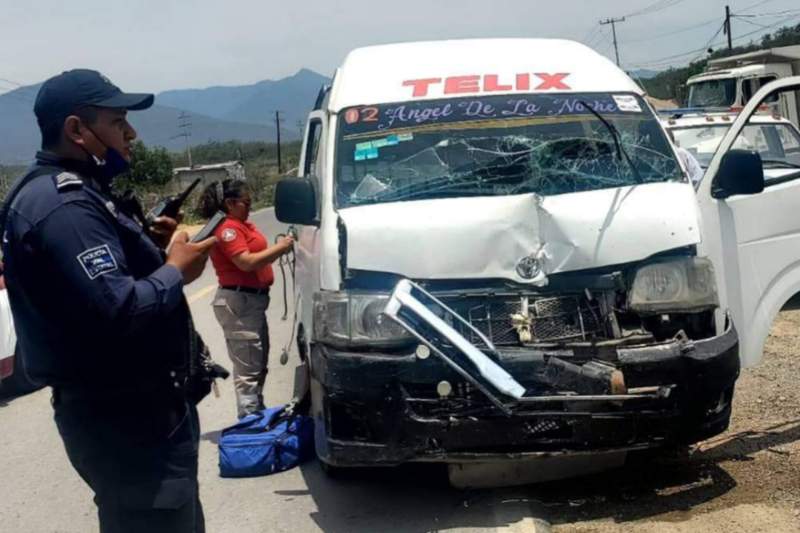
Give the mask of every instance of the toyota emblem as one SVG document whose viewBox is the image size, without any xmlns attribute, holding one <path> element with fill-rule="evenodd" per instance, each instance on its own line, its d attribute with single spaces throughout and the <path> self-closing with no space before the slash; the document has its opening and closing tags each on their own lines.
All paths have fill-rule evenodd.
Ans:
<svg viewBox="0 0 800 533">
<path fill-rule="evenodd" d="M 527 279 L 533 279 L 541 274 L 541 265 L 538 259 L 532 256 L 526 256 L 517 262 L 516 270 L 520 277 Z"/>
</svg>

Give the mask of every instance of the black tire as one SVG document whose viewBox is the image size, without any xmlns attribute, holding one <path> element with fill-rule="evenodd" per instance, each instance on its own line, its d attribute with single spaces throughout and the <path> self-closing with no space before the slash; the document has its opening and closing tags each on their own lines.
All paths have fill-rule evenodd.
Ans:
<svg viewBox="0 0 800 533">
<path fill-rule="evenodd" d="M 335 480 L 342 479 L 345 475 L 347 468 L 339 467 L 331 465 L 320 459 L 319 462 L 321 468 L 327 478 Z"/>
</svg>

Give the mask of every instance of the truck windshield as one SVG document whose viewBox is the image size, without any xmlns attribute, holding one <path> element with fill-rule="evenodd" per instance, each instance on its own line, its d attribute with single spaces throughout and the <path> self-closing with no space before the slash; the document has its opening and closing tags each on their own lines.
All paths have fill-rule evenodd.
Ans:
<svg viewBox="0 0 800 533">
<path fill-rule="evenodd" d="M 696 107 L 730 107 L 735 103 L 736 97 L 736 78 L 722 79 L 710 80 L 691 84 L 689 87 L 689 94 L 687 106 L 691 108 Z"/>
<path fill-rule="evenodd" d="M 416 199 L 532 193 L 551 195 L 653 182 L 684 179 L 667 140 L 653 113 L 636 94 L 584 94 L 491 96 L 353 107 L 342 110 L 338 123 L 336 158 L 336 202 L 339 207 Z"/>
<path fill-rule="evenodd" d="M 800 167 L 800 134 L 793 126 L 783 123 L 766 123 L 762 124 L 748 124 L 742 131 L 734 143 L 734 148 L 758 151 L 761 156 L 765 168 Z M 720 124 L 716 125 L 696 126 L 671 129 L 677 145 L 686 149 L 693 154 L 703 168 L 707 167 L 716 151 L 719 144 L 730 126 L 729 124 Z"/>
</svg>

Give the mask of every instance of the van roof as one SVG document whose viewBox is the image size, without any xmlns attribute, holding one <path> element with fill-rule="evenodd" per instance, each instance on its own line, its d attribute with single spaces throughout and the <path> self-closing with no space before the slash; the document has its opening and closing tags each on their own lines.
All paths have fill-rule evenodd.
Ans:
<svg viewBox="0 0 800 533">
<path fill-rule="evenodd" d="M 477 95 L 543 92 L 620 92 L 644 94 L 642 89 L 610 60 L 584 45 L 574 41 L 555 39 L 471 39 L 404 43 L 365 47 L 350 51 L 335 77 L 328 106 L 333 113 L 351 106 Z"/>
</svg>

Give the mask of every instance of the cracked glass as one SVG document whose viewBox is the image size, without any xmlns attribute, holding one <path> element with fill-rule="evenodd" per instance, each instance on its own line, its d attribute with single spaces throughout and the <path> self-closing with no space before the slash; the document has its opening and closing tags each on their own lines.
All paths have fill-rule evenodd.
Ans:
<svg viewBox="0 0 800 533">
<path fill-rule="evenodd" d="M 531 94 L 452 99 L 347 108 L 339 114 L 336 157 L 336 202 L 339 207 L 386 202 L 436 198 L 534 193 L 552 195 L 656 182 L 685 180 L 662 129 L 648 107 L 637 95 L 587 93 L 563 95 Z"/>
</svg>

